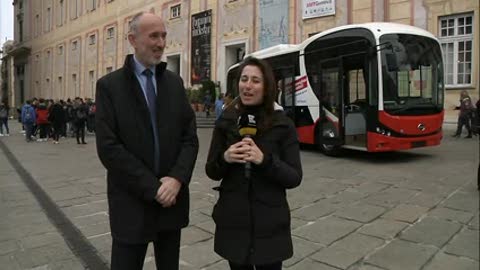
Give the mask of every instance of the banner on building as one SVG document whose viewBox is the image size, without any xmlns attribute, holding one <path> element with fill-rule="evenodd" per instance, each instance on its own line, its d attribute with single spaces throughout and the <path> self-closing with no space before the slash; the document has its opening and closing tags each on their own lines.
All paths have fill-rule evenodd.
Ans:
<svg viewBox="0 0 480 270">
<path fill-rule="evenodd" d="M 316 17 L 321 17 L 335 14 L 335 0 L 303 0 L 303 19 L 315 18 Z"/>
<path fill-rule="evenodd" d="M 276 45 L 281 44 L 287 44 L 288 42 L 289 4 L 289 0 L 259 0 L 259 22 L 260 26 L 259 37 L 259 43 L 260 49 L 262 49 Z"/>
<path fill-rule="evenodd" d="M 211 39 L 212 17 L 212 10 L 208 10 L 203 12 L 192 15 L 191 24 L 191 84 L 197 84 L 210 79 L 211 67 Z"/>
</svg>

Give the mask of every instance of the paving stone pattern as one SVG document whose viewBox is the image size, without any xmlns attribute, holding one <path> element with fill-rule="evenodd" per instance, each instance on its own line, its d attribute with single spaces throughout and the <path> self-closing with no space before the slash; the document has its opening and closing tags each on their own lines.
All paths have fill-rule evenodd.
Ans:
<svg viewBox="0 0 480 270">
<path fill-rule="evenodd" d="M 447 136 L 454 131 L 452 126 L 444 126 L 445 136 L 440 146 L 393 153 L 370 153 L 347 151 L 344 157 L 337 158 L 327 157 L 308 147 L 302 150 L 304 178 L 300 187 L 288 191 L 292 220 L 292 231 L 295 255 L 284 263 L 284 269 L 297 270 L 411 270 L 479 270 L 479 194 L 476 188 L 476 167 L 478 163 L 478 140 L 456 139 Z M 87 136 L 87 145 L 77 145 L 73 138 L 62 139 L 58 145 L 50 143 L 25 143 L 16 123 L 11 122 L 13 136 L 0 138 L 3 143 L 75 227 L 95 249 L 107 265 L 110 261 L 111 243 L 106 192 L 105 172 L 96 155 L 94 136 Z M 52 223 L 39 203 L 1 150 L 0 153 L 0 269 L 86 269 L 83 261 L 76 256 L 62 234 Z M 203 172 L 212 129 L 199 129 L 200 151 L 191 184 L 191 201 L 190 224 L 182 233 L 180 270 L 213 270 L 228 269 L 228 263 L 213 252 L 213 236 L 215 225 L 210 215 L 218 194 L 211 189 L 219 183 L 210 181 Z M 151 245 L 147 252 L 144 269 L 156 269 Z"/>
</svg>

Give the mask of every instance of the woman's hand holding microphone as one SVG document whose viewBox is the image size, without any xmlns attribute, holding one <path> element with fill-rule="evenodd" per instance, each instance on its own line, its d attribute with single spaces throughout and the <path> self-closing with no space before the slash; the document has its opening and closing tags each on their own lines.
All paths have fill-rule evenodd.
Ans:
<svg viewBox="0 0 480 270">
<path fill-rule="evenodd" d="M 224 153 L 224 158 L 227 163 L 245 163 L 250 162 L 258 165 L 262 163 L 264 158 L 264 154 L 255 143 L 253 139 L 248 137 L 244 137 L 241 141 L 231 145 Z"/>
</svg>

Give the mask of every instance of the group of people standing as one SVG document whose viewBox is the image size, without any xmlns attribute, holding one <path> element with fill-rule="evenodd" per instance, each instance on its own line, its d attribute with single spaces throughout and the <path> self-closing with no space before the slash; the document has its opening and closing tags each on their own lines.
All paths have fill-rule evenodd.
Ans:
<svg viewBox="0 0 480 270">
<path fill-rule="evenodd" d="M 87 125 L 87 130 L 92 133 L 95 131 L 94 120 L 95 118 L 96 106 L 94 102 L 90 100 L 85 101 L 81 98 L 76 97 L 72 102 L 69 98 L 65 103 L 62 99 L 57 101 L 33 98 L 32 100 L 27 100 L 23 106 L 19 110 L 19 120 L 22 124 L 25 132 L 25 137 L 27 142 L 33 141 L 33 138 L 38 136 L 36 141 L 41 142 L 46 142 L 50 137 L 54 144 L 58 144 L 60 137 L 67 137 L 70 133 L 73 138 L 74 133 L 78 144 L 86 144 L 85 139 L 85 128 Z"/>
<path fill-rule="evenodd" d="M 107 190 L 112 241 L 111 269 L 142 270 L 148 244 L 153 242 L 157 269 L 178 270 L 181 231 L 189 222 L 189 186 L 199 147 L 195 116 L 186 96 L 182 79 L 174 73 L 169 71 L 161 60 L 166 43 L 167 32 L 163 20 L 155 14 L 143 12 L 132 17 L 128 39 L 135 53 L 127 56 L 123 67 L 98 79 L 96 93 L 96 143 L 98 155 L 107 172 Z M 275 104 L 276 86 L 271 67 L 264 61 L 252 58 L 243 61 L 236 80 L 239 90 L 239 98 L 228 104 L 215 104 L 224 108 L 218 114 L 205 169 L 208 176 L 215 181 L 221 181 L 218 187 L 219 197 L 212 214 L 216 225 L 214 251 L 227 260 L 232 270 L 281 270 L 283 261 L 293 256 L 289 208 L 286 197 L 286 190 L 298 186 L 302 178 L 299 144 L 293 123 Z M 246 113 L 254 117 L 250 120 L 256 123 L 256 136 L 243 138 L 237 127 L 237 120 Z M 249 168 L 250 174 L 242 173 Z"/>
</svg>

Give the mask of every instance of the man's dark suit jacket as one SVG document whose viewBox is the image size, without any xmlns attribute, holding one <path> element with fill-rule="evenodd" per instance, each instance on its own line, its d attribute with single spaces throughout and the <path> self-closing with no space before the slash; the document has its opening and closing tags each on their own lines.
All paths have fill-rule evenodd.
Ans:
<svg viewBox="0 0 480 270">
<path fill-rule="evenodd" d="M 198 139 L 196 133 L 195 115 L 187 100 L 182 79 L 166 69 L 166 63 L 161 63 L 156 67 L 158 136 L 160 149 L 159 174 L 154 174 L 154 140 L 148 107 L 140 85 L 133 70 L 133 55 L 128 55 L 122 68 L 104 76 L 97 81 L 96 98 L 96 139 L 98 156 L 107 170 L 107 187 L 111 232 L 114 239 L 127 243 L 144 243 L 154 240 L 156 233 L 163 230 L 176 230 L 188 225 L 189 203 L 189 191 L 188 187 L 198 152 Z M 182 185 L 174 206 L 164 209 L 154 198 L 160 185 L 159 179 L 164 176 L 170 176 L 180 181 Z"/>
</svg>

